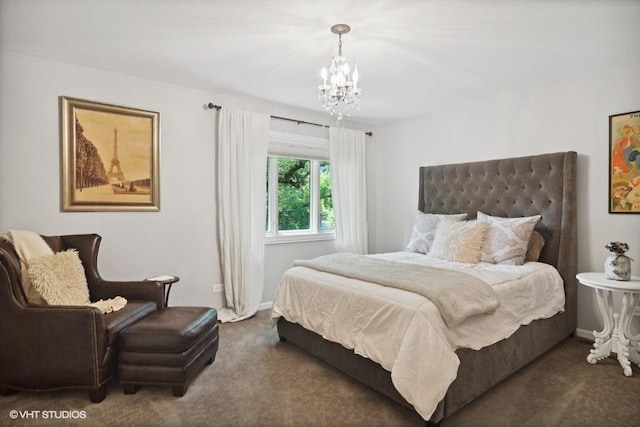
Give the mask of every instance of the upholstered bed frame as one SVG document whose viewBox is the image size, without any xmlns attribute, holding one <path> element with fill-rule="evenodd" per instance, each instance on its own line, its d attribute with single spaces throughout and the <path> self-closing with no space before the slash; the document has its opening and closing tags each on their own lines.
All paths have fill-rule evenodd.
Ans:
<svg viewBox="0 0 640 427">
<path fill-rule="evenodd" d="M 437 424 L 575 332 L 576 326 L 576 266 L 577 260 L 575 179 L 577 154 L 571 151 L 533 156 L 467 163 L 420 167 L 419 208 L 422 212 L 437 213 L 468 213 L 471 220 L 480 211 L 493 216 L 516 217 L 540 214 L 542 217 L 536 228 L 544 237 L 546 242 L 539 260 L 555 266 L 564 280 L 566 303 L 565 310 L 548 319 L 537 320 L 518 329 L 511 337 L 477 351 L 465 348 L 455 351 L 461 361 L 457 376 L 430 421 Z M 392 383 L 390 373 L 374 362 L 293 323 L 281 318 L 278 323 L 278 332 L 282 341 L 291 342 L 412 410 L 412 406 L 397 392 Z"/>
</svg>

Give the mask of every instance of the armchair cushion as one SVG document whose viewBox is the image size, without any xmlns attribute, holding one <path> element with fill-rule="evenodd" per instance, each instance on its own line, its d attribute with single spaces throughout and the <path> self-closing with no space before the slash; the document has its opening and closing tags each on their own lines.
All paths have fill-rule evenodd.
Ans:
<svg viewBox="0 0 640 427">
<path fill-rule="evenodd" d="M 130 301 L 120 310 L 103 315 L 107 332 L 107 345 L 111 346 L 117 342 L 120 332 L 125 328 L 131 325 L 150 314 L 154 313 L 156 310 L 156 304 L 153 302 L 137 300 L 139 301 Z"/>
<path fill-rule="evenodd" d="M 40 294 L 47 304 L 52 305 L 85 305 L 89 303 L 89 292 L 84 269 L 77 252 L 74 248 L 54 254 L 36 258 L 31 261 L 28 268 L 28 273 L 34 289 Z"/>
</svg>

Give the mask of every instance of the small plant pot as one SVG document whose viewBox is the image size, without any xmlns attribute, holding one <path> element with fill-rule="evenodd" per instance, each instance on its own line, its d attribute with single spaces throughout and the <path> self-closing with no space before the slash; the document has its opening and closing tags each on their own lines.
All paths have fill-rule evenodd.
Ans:
<svg viewBox="0 0 640 427">
<path fill-rule="evenodd" d="M 610 253 L 605 260 L 604 265 L 604 272 L 607 279 L 622 281 L 629 281 L 631 277 L 631 259 L 622 253 L 618 253 L 610 252 Z"/>
</svg>

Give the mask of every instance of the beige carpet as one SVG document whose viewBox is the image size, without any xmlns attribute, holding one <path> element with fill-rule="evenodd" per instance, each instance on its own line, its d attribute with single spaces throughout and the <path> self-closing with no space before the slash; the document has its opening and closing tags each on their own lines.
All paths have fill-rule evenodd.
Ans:
<svg viewBox="0 0 640 427">
<path fill-rule="evenodd" d="M 267 310 L 246 321 L 220 325 L 220 347 L 215 363 L 207 367 L 194 381 L 183 398 L 175 398 L 168 387 L 143 387 L 134 395 L 124 395 L 115 381 L 111 386 L 106 399 L 101 404 L 92 404 L 85 392 L 65 391 L 41 393 L 22 392 L 9 396 L 0 397 L 0 426 L 76 425 L 81 426 L 317 426 L 401 426 L 424 425 L 416 415 L 301 351 L 291 344 L 279 342 L 276 331 L 271 326 Z M 640 426 L 640 368 L 634 367 L 633 377 L 625 377 L 613 357 L 594 366 L 585 362 L 591 343 L 572 337 L 441 424 L 445 427 L 471 426 Z M 72 414 L 84 414 L 84 418 L 73 420 L 67 419 Z M 13 410 L 18 411 L 18 419 L 12 420 L 9 413 Z"/>
</svg>

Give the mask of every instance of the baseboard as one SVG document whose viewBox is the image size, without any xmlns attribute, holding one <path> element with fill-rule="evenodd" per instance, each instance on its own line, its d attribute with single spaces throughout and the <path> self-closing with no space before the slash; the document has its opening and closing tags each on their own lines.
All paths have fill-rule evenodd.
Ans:
<svg viewBox="0 0 640 427">
<path fill-rule="evenodd" d="M 594 340 L 593 331 L 577 328 L 574 335 L 578 337 L 592 341 Z"/>
<path fill-rule="evenodd" d="M 270 302 L 265 302 L 260 304 L 258 310 L 259 311 L 264 310 L 271 309 L 273 305 L 273 301 L 268 301 Z"/>
</svg>

